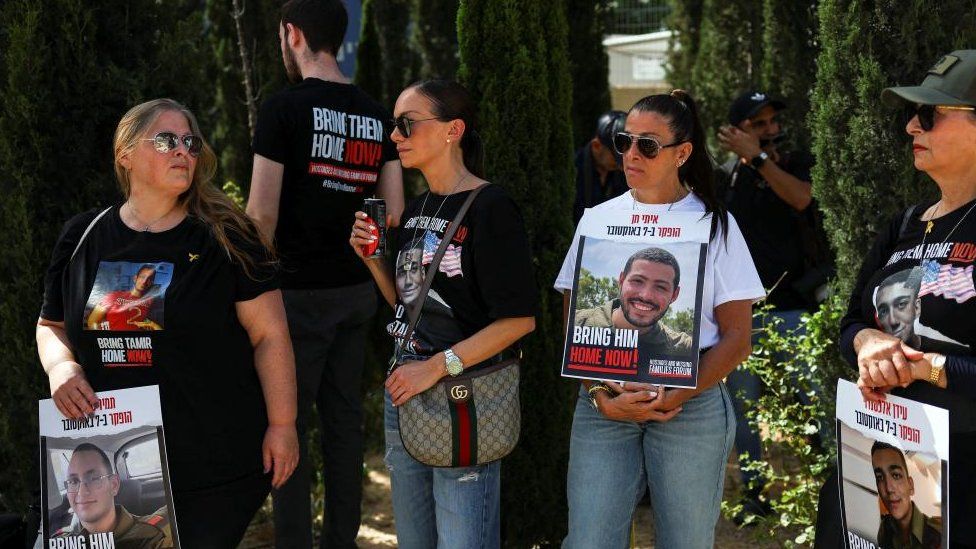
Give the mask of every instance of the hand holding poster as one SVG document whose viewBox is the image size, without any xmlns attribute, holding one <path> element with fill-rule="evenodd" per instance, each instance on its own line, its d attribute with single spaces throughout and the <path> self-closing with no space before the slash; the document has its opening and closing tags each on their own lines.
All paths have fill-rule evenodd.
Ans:
<svg viewBox="0 0 976 549">
<path fill-rule="evenodd" d="M 882 402 L 866 401 L 854 383 L 839 379 L 836 405 L 839 481 L 846 547 L 850 549 L 891 549 L 912 548 L 935 549 L 949 546 L 948 516 L 948 410 L 890 395 Z"/>
<path fill-rule="evenodd" d="M 566 377 L 622 381 L 637 381 L 675 387 L 696 387 L 699 357 L 699 333 L 703 290 L 702 283 L 710 231 L 710 217 L 697 212 L 671 212 L 652 214 L 614 210 L 601 211 L 587 210 L 580 222 L 578 258 L 571 297 L 562 373 Z"/>
<path fill-rule="evenodd" d="M 41 400 L 39 406 L 43 517 L 43 547 L 50 549 L 180 548 L 167 466 L 158 386 L 99 392 L 94 413 L 81 419 L 67 419 L 57 410 L 52 399 Z"/>
</svg>

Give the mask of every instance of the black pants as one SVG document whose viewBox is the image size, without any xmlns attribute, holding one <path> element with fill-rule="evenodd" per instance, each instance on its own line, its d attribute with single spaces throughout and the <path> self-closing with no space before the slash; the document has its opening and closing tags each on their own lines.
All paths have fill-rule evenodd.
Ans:
<svg viewBox="0 0 976 549">
<path fill-rule="evenodd" d="M 361 517 L 363 447 L 363 408 L 361 391 L 365 353 L 365 338 L 370 320 L 376 309 L 376 295 L 372 282 L 343 288 L 320 290 L 285 290 L 283 295 L 296 361 L 299 403 L 298 426 L 301 456 L 297 469 L 288 482 L 274 494 L 275 539 L 278 549 L 308 548 L 312 545 L 310 493 L 312 473 L 307 456 L 306 426 L 314 403 L 317 410 L 321 435 L 325 494 L 325 516 L 321 537 L 321 548 L 354 548 Z"/>
<path fill-rule="evenodd" d="M 200 490 L 173 492 L 180 545 L 186 549 L 206 548 L 211 549 L 235 549 L 243 538 L 252 519 L 267 497 L 271 488 L 271 475 L 258 472 L 253 475 L 211 488 Z"/>
<path fill-rule="evenodd" d="M 950 549 L 976 549 L 976 523 L 973 519 L 976 514 L 976 433 L 956 433 L 950 435 L 949 449 L 950 453 L 949 495 Z M 816 529 L 815 549 L 831 549 L 844 547 L 844 534 L 839 499 L 838 475 L 835 468 L 820 491 Z"/>
</svg>

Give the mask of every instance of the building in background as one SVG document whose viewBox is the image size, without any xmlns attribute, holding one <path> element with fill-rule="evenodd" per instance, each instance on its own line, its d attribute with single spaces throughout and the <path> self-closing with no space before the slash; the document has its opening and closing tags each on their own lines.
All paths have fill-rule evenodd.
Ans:
<svg viewBox="0 0 976 549">
<path fill-rule="evenodd" d="M 647 95 L 671 90 L 665 75 L 668 45 L 672 32 L 666 29 L 666 22 L 671 8 L 666 0 L 617 0 L 609 3 L 608 18 L 606 25 L 607 37 L 602 41 L 609 60 L 609 79 L 612 108 L 626 111 L 638 100 Z"/>
</svg>

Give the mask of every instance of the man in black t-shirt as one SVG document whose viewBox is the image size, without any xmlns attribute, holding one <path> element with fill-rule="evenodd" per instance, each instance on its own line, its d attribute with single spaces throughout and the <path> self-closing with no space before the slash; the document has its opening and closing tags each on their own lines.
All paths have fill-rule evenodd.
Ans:
<svg viewBox="0 0 976 549">
<path fill-rule="evenodd" d="M 766 301 L 773 306 L 772 314 L 783 320 L 778 329 L 784 332 L 798 328 L 801 314 L 811 306 L 811 292 L 799 289 L 805 279 L 805 262 L 812 253 L 810 240 L 803 232 L 804 227 L 812 227 L 811 156 L 805 153 L 780 151 L 779 145 L 784 135 L 777 116 L 786 104 L 758 91 L 749 91 L 736 98 L 730 107 L 727 125 L 718 130 L 719 143 L 735 156 L 716 170 L 718 192 L 739 225 L 763 284 L 769 291 Z M 759 435 L 750 425 L 745 415 L 745 400 L 757 400 L 762 389 L 758 377 L 737 368 L 726 380 L 735 404 L 737 419 L 736 447 L 739 453 L 748 453 L 753 460 L 762 459 Z M 744 502 L 745 513 L 764 515 L 770 508 L 759 499 L 765 481 L 757 473 L 743 471 L 744 486 L 754 485 L 747 492 Z M 752 340 L 757 343 L 758 333 Z"/>
<path fill-rule="evenodd" d="M 579 222 L 585 210 L 622 194 L 629 189 L 621 165 L 621 160 L 613 146 L 613 135 L 623 131 L 626 113 L 621 111 L 609 111 L 600 116 L 597 122 L 597 128 L 595 136 L 577 150 L 575 158 L 576 176 L 576 193 L 573 212 L 574 224 Z"/>
<path fill-rule="evenodd" d="M 283 62 L 293 86 L 269 98 L 260 108 L 254 139 L 254 162 L 247 212 L 275 242 L 281 261 L 283 294 L 296 361 L 299 396 L 298 424 L 302 451 L 299 465 L 289 482 L 274 494 L 277 547 L 308 547 L 312 546 L 309 459 L 304 437 L 306 421 L 314 402 L 319 415 L 325 486 L 325 517 L 321 547 L 354 547 L 360 521 L 363 424 L 361 389 L 367 327 L 376 307 L 375 287 L 369 272 L 347 244 L 355 213 L 363 208 L 364 199 L 375 196 L 385 199 L 390 225 L 396 225 L 403 208 L 402 174 L 395 148 L 389 137 L 388 113 L 342 74 L 335 59 L 346 32 L 347 15 L 341 0 L 290 0 L 283 5 L 279 32 Z"/>
</svg>

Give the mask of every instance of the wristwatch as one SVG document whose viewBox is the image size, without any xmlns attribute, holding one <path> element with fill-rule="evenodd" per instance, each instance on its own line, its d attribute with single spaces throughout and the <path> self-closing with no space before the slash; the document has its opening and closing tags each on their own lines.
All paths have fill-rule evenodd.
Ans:
<svg viewBox="0 0 976 549">
<path fill-rule="evenodd" d="M 753 168 L 757 170 L 761 168 L 764 163 L 769 159 L 769 155 L 764 150 L 756 156 L 751 159 L 749 163 Z"/>
<path fill-rule="evenodd" d="M 610 388 L 604 383 L 600 382 L 597 382 L 592 384 L 588 390 L 589 399 L 592 406 L 596 411 L 600 412 L 599 406 L 596 397 L 596 393 L 600 391 L 605 391 L 612 396 Z"/>
<path fill-rule="evenodd" d="M 460 358 L 455 354 L 451 348 L 444 350 L 447 373 L 453 377 L 460 375 L 463 371 L 464 365 Z"/>
<path fill-rule="evenodd" d="M 943 373 L 946 360 L 946 355 L 937 354 L 931 361 L 931 365 L 930 374 L 928 380 L 932 385 L 937 385 Z"/>
</svg>

